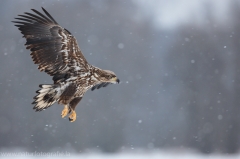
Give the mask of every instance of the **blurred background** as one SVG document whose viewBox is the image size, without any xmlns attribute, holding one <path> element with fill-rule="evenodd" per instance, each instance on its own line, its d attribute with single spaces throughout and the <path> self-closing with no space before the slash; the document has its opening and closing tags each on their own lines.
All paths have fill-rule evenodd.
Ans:
<svg viewBox="0 0 240 159">
<path fill-rule="evenodd" d="M 205 153 L 236 154 L 240 149 L 240 61 L 240 0 L 99 0 L 72 0 L 68 1 L 58 0 L 42 0 L 38 1 L 22 0 L 2 0 L 0 7 L 0 72 L 0 101 L 1 105 L 0 118 L 0 151 L 13 151 L 19 149 L 31 152 L 43 152 L 66 151 L 70 153 L 95 152 L 112 153 L 139 150 L 149 151 L 153 150 L 194 151 Z M 41 11 L 41 7 L 45 8 L 55 19 L 62 26 L 66 28 L 75 36 L 82 51 L 89 63 L 100 68 L 114 71 L 121 80 L 121 84 L 113 85 L 94 91 L 88 91 L 76 109 L 78 115 L 76 122 L 70 123 L 67 118 L 63 119 L 60 116 L 63 106 L 55 104 L 43 112 L 34 112 L 32 102 L 39 84 L 52 84 L 51 77 L 39 71 L 30 56 L 30 51 L 25 49 L 25 40 L 11 21 L 19 14 L 30 12 L 32 8 Z"/>
</svg>

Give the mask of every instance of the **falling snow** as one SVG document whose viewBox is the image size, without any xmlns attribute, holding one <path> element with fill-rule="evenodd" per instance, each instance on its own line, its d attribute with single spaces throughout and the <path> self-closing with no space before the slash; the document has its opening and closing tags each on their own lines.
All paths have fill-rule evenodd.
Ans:
<svg viewBox="0 0 240 159">
<path fill-rule="evenodd" d="M 124 44 L 123 43 L 119 43 L 118 46 L 119 49 L 123 49 L 124 48 Z"/>
<path fill-rule="evenodd" d="M 239 23 L 240 15 L 238 11 L 240 2 L 234 0 L 222 1 L 212 0 L 194 1 L 178 0 L 164 1 L 151 0 L 147 1 L 140 0 L 126 1 L 74 1 L 70 2 L 61 0 L 43 1 L 30 1 L 21 0 L 17 1 L 5 1 L 1 11 L 3 16 L 0 20 L 1 56 L 0 61 L 1 69 L 0 84 L 1 88 L 0 97 L 1 106 L 0 125 L 0 133 L 1 137 L 0 152 L 31 152 L 70 152 L 72 158 L 141 158 L 167 158 L 187 158 L 191 159 L 210 158 L 222 159 L 229 158 L 240 158 L 239 153 L 240 148 L 239 144 L 240 124 L 238 124 L 240 99 L 238 98 L 239 86 L 240 55 L 239 40 Z M 122 84 L 111 85 L 96 91 L 87 91 L 85 96 L 77 106 L 77 121 L 73 123 L 68 122 L 68 117 L 61 118 L 62 105 L 56 104 L 39 113 L 33 112 L 31 103 L 39 84 L 53 84 L 52 77 L 38 71 L 31 59 L 30 51 L 25 49 L 25 40 L 14 25 L 9 23 L 19 14 L 30 12 L 32 7 L 41 11 L 41 6 L 45 7 L 59 24 L 70 31 L 77 40 L 83 54 L 88 62 L 101 68 L 115 71 Z M 49 58 L 54 57 L 49 53 Z"/>
</svg>

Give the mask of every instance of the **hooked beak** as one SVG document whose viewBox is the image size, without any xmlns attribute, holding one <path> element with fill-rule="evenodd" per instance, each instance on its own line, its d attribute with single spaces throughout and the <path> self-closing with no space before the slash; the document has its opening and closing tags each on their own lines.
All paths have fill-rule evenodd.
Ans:
<svg viewBox="0 0 240 159">
<path fill-rule="evenodd" d="M 120 80 L 116 77 L 115 77 L 110 80 L 112 81 L 108 81 L 115 84 L 120 82 Z"/>
</svg>

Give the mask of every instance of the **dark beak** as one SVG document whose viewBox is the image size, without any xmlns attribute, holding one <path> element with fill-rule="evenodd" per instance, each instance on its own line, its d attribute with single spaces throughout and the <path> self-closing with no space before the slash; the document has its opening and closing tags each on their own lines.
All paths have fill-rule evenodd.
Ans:
<svg viewBox="0 0 240 159">
<path fill-rule="evenodd" d="M 118 83 L 120 83 L 120 80 L 118 79 L 115 81 Z"/>
</svg>

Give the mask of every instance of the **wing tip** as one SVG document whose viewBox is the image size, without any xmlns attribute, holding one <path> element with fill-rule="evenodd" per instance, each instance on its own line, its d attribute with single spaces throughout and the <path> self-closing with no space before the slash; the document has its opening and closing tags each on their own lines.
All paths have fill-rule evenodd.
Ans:
<svg viewBox="0 0 240 159">
<path fill-rule="evenodd" d="M 57 25 L 59 25 L 55 20 L 48 12 L 47 10 L 42 7 L 41 7 L 45 14 Z"/>
<path fill-rule="evenodd" d="M 43 8 L 45 7 L 41 7 L 44 12 L 44 10 L 47 11 Z"/>
</svg>

